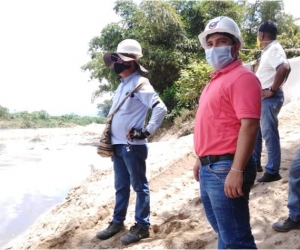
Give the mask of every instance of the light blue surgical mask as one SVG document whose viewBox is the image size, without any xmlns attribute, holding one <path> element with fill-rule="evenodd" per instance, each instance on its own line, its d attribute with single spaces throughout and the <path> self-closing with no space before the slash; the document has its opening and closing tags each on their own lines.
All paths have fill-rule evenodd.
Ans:
<svg viewBox="0 0 300 250">
<path fill-rule="evenodd" d="M 234 59 L 231 54 L 231 46 L 224 46 L 220 47 L 214 47 L 205 50 L 206 58 L 206 59 L 211 66 L 216 70 L 220 70 L 227 66 L 229 64 L 234 61 Z"/>
</svg>

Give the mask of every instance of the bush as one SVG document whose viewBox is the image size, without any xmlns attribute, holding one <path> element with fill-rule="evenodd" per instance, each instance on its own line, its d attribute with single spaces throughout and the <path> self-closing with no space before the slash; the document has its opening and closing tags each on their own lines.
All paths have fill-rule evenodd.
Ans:
<svg viewBox="0 0 300 250">
<path fill-rule="evenodd" d="M 90 117 L 86 116 L 82 117 L 73 113 L 60 116 L 50 116 L 45 110 L 39 111 L 35 111 L 31 113 L 24 111 L 10 114 L 8 109 L 4 107 L 0 106 L 0 113 L 1 129 L 22 128 L 26 129 L 29 128 L 42 128 L 65 127 L 71 127 L 75 125 L 85 126 L 94 123 L 101 124 L 105 124 L 107 118 L 101 117 Z"/>
<path fill-rule="evenodd" d="M 0 119 L 9 119 L 10 116 L 9 111 L 8 109 L 0 105 Z"/>
<path fill-rule="evenodd" d="M 178 128 L 182 128 L 184 124 L 187 121 L 191 121 L 189 120 L 194 119 L 195 115 L 195 111 L 194 109 L 192 110 L 186 109 L 184 108 L 180 110 L 179 116 L 175 117 L 174 121 L 174 125 Z"/>
<path fill-rule="evenodd" d="M 180 77 L 175 83 L 177 87 L 176 98 L 178 102 L 180 107 L 189 109 L 193 109 L 197 106 L 199 97 L 202 91 L 210 79 L 210 74 L 212 70 L 211 66 L 205 61 L 198 61 L 194 60 L 185 69 L 181 70 Z"/>
</svg>

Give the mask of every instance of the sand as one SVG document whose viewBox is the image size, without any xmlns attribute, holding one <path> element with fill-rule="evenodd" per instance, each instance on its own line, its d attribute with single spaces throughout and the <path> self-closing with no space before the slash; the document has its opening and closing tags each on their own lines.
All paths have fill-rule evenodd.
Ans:
<svg viewBox="0 0 300 250">
<path fill-rule="evenodd" d="M 45 248 L 91 249 L 116 248 L 141 249 L 193 249 L 197 248 L 212 249 L 217 248 L 217 236 L 206 219 L 199 194 L 199 184 L 194 180 L 192 171 L 195 160 L 192 134 L 179 137 L 175 134 L 164 137 L 158 142 L 149 143 L 149 156 L 147 162 L 147 173 L 150 184 L 151 194 L 151 222 L 150 237 L 139 242 L 125 247 L 120 244 L 120 238 L 134 223 L 135 195 L 132 191 L 126 222 L 125 220 L 126 230 L 105 241 L 98 240 L 95 236 L 97 232 L 106 227 L 111 219 L 114 205 L 114 195 L 112 163 L 107 159 L 95 158 L 93 162 L 93 171 L 90 175 L 82 184 L 71 189 L 64 201 L 44 214 L 22 235 L 7 244 L 6 249 L 40 249 Z M 300 102 L 295 101 L 288 104 L 283 107 L 280 114 L 280 132 L 282 151 L 281 180 L 273 183 L 255 183 L 250 193 L 250 202 L 251 224 L 257 247 L 267 249 L 300 249 L 300 231 L 291 231 L 287 233 L 278 233 L 272 229 L 271 225 L 279 219 L 286 219 L 288 215 L 287 203 L 288 189 L 288 170 L 300 144 Z M 94 125 L 89 128 L 72 128 L 80 129 L 77 144 L 96 145 L 99 129 Z M 265 147 L 261 164 L 266 164 Z M 258 173 L 257 178 L 261 177 L 263 173 Z M 76 143 L 75 136 L 73 142 Z"/>
</svg>

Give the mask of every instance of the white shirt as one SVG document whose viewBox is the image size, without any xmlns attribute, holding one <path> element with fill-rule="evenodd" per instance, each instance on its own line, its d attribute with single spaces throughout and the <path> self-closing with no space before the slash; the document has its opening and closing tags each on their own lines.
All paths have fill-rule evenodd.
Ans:
<svg viewBox="0 0 300 250">
<path fill-rule="evenodd" d="M 279 66 L 284 63 L 288 63 L 285 52 L 280 44 L 277 40 L 272 41 L 268 46 L 263 49 L 260 62 L 259 65 L 256 75 L 259 79 L 261 83 L 262 87 L 262 89 L 270 88 L 273 84 L 275 77 L 276 71 Z"/>
<path fill-rule="evenodd" d="M 113 111 L 129 92 L 131 92 L 139 83 L 146 82 L 148 83 L 130 97 L 128 97 L 124 103 L 112 118 L 111 135 L 112 144 L 132 144 L 139 145 L 144 144 L 148 141 L 146 139 L 142 140 L 136 139 L 132 141 L 127 141 L 126 135 L 132 127 L 138 128 L 143 128 L 145 124 L 145 120 L 148 110 L 152 109 L 151 117 L 146 127 L 147 131 L 151 134 L 159 127 L 167 112 L 167 109 L 165 105 L 153 88 L 148 79 L 139 75 L 138 72 L 134 72 L 133 74 L 121 80 L 121 82 L 114 94 L 113 100 L 113 104 L 110 110 L 109 114 L 113 112 Z"/>
</svg>

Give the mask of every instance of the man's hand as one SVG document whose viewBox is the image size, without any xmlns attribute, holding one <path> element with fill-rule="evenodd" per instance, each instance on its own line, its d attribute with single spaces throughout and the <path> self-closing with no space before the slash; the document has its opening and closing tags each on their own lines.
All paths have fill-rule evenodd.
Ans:
<svg viewBox="0 0 300 250">
<path fill-rule="evenodd" d="M 243 190 L 242 192 L 243 180 L 243 173 L 241 173 L 230 170 L 225 180 L 224 189 L 225 195 L 229 198 L 238 198 L 244 195 Z"/>
<path fill-rule="evenodd" d="M 268 89 L 263 89 L 262 92 L 262 96 L 263 98 L 267 98 L 272 97 L 275 93 Z"/>
<path fill-rule="evenodd" d="M 199 181 L 199 172 L 200 166 L 199 165 L 195 165 L 193 168 L 193 172 L 194 178 L 198 183 Z"/>
<path fill-rule="evenodd" d="M 141 129 L 143 128 L 137 129 L 139 128 L 132 128 L 127 135 L 127 139 L 128 139 L 132 141 L 134 139 L 138 139 L 142 140 L 145 139 L 150 136 L 150 133 L 146 130 Z"/>
<path fill-rule="evenodd" d="M 193 172 L 194 178 L 198 183 L 199 181 L 199 177 L 200 161 L 198 156 L 197 156 L 195 164 L 193 168 Z"/>
</svg>

